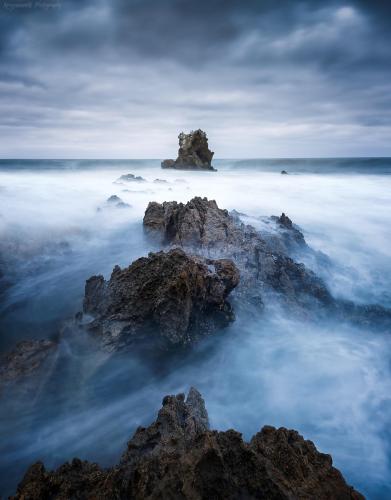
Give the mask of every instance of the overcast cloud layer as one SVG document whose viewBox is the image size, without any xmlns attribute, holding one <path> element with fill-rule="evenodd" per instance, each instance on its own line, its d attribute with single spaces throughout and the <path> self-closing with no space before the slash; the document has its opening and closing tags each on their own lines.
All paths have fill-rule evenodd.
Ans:
<svg viewBox="0 0 391 500">
<path fill-rule="evenodd" d="M 322 1 L 222 0 L 191 1 L 179 0 L 0 0 L 0 156 L 4 158 L 159 158 L 176 155 L 178 131 L 202 127 L 207 131 L 216 157 L 329 156 L 391 156 L 391 2 L 368 1 L 326 2 Z"/>
</svg>

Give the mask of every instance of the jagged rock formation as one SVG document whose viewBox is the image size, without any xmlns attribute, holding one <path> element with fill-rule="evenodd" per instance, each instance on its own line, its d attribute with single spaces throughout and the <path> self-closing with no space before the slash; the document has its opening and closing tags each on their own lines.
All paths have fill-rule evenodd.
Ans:
<svg viewBox="0 0 391 500">
<path fill-rule="evenodd" d="M 167 202 L 162 203 L 150 202 L 146 210 L 143 221 L 146 232 L 156 238 L 165 246 L 179 245 L 186 250 L 199 253 L 211 258 L 228 258 L 233 260 L 240 270 L 240 283 L 233 296 L 243 298 L 248 302 L 258 305 L 269 303 L 273 305 L 277 294 L 280 302 L 301 315 L 319 317 L 323 312 L 327 314 L 332 313 L 336 318 L 351 321 L 363 327 L 371 326 L 387 331 L 391 330 L 391 310 L 377 305 L 359 305 L 349 301 L 333 298 L 324 282 L 303 264 L 295 261 L 289 255 L 294 255 L 298 249 L 308 249 L 302 233 L 285 214 L 268 219 L 278 227 L 278 235 L 257 231 L 253 226 L 243 224 L 237 212 L 233 214 L 219 208 L 214 200 L 197 197 L 187 203 Z"/>
<path fill-rule="evenodd" d="M 224 500 L 250 499 L 311 500 L 364 500 L 363 496 L 346 483 L 341 473 L 332 466 L 332 459 L 330 455 L 319 453 L 313 443 L 304 439 L 296 431 L 266 426 L 247 443 L 242 438 L 241 434 L 233 430 L 222 432 L 209 430 L 208 417 L 203 399 L 196 389 L 191 388 L 186 401 L 184 394 L 165 397 L 156 421 L 147 428 L 139 427 L 127 447 L 119 464 L 109 469 L 102 469 L 98 465 L 77 459 L 63 465 L 54 471 L 47 471 L 42 463 L 38 462 L 30 467 L 18 487 L 13 500 L 39 500 L 49 498 L 54 500 L 87 499 L 149 499 L 198 500 L 207 499 Z"/>
<path fill-rule="evenodd" d="M 212 333 L 217 329 L 227 325 L 234 317 L 233 311 L 226 299 L 239 282 L 239 273 L 232 261 L 205 259 L 189 255 L 179 248 L 166 252 L 151 253 L 146 257 L 138 259 L 125 269 L 115 267 L 109 281 L 105 281 L 103 276 L 94 276 L 87 280 L 85 289 L 84 312 L 92 315 L 95 319 L 86 327 L 101 338 L 103 347 L 110 350 L 116 350 L 144 340 L 148 343 L 164 346 L 189 344 L 201 336 Z"/>
<path fill-rule="evenodd" d="M 254 227 L 242 224 L 237 216 L 230 215 L 227 210 L 220 209 L 214 200 L 197 197 L 185 204 L 175 202 L 165 202 L 161 204 L 154 202 L 149 203 L 145 213 L 143 223 L 147 232 L 158 237 L 164 245 L 179 245 L 186 249 L 199 252 L 210 257 L 223 257 L 233 259 L 240 269 L 241 277 L 238 293 L 258 303 L 266 292 L 278 292 L 284 300 L 293 305 L 306 305 L 308 301 L 314 299 L 322 304 L 329 304 L 332 299 L 326 287 L 319 278 L 303 265 L 295 262 L 285 254 L 275 253 L 268 243 Z"/>
<path fill-rule="evenodd" d="M 206 170 L 215 171 L 211 164 L 214 153 L 208 148 L 208 140 L 205 132 L 199 129 L 195 131 L 191 131 L 189 134 L 181 133 L 178 135 L 179 143 L 178 157 L 175 161 L 171 159 L 165 160 L 161 163 L 162 168 L 166 168 L 190 170 Z"/>
<path fill-rule="evenodd" d="M 263 238 L 267 241 L 270 247 L 275 251 L 289 255 L 295 255 L 299 253 L 303 250 L 307 251 L 311 251 L 307 245 L 303 234 L 300 230 L 284 212 L 280 217 L 274 216 L 270 216 L 270 221 L 274 223 L 277 227 L 278 233 L 267 233 L 266 231 L 262 233 Z"/>
<path fill-rule="evenodd" d="M 11 352 L 3 356 L 0 361 L 0 389 L 5 387 L 10 384 L 23 382 L 34 376 L 38 375 L 43 371 L 49 360 L 55 352 L 57 348 L 57 344 L 49 340 L 31 340 L 19 342 Z"/>
</svg>

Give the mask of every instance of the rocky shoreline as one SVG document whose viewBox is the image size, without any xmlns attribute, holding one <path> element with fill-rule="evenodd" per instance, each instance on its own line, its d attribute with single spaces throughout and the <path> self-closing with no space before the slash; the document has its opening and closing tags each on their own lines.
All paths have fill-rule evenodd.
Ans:
<svg viewBox="0 0 391 500">
<path fill-rule="evenodd" d="M 210 430 L 208 415 L 201 395 L 195 388 L 191 388 L 186 399 L 184 394 L 165 396 L 155 422 L 147 427 L 139 427 L 129 442 L 117 466 L 105 469 L 94 463 L 75 459 L 53 471 L 47 471 L 41 461 L 30 466 L 11 500 L 38 500 L 47 499 L 67 500 L 72 498 L 85 499 L 198 499 L 235 500 L 239 498 L 254 499 L 319 499 L 360 500 L 364 498 L 360 493 L 346 483 L 341 473 L 333 467 L 331 456 L 318 452 L 314 444 L 306 440 L 295 431 L 265 426 L 249 442 L 245 442 L 240 433 L 233 430 L 222 432 Z"/>
<path fill-rule="evenodd" d="M 263 311 L 266 315 L 269 306 L 278 302 L 285 311 L 303 318 L 319 318 L 327 315 L 364 325 L 377 325 L 389 329 L 391 322 L 391 311 L 376 305 L 360 305 L 334 298 L 323 281 L 293 256 L 311 251 L 300 230 L 285 213 L 264 219 L 265 229 L 261 230 L 243 222 L 245 215 L 221 209 L 214 200 L 196 197 L 186 203 L 170 202 L 150 202 L 145 210 L 143 225 L 146 235 L 162 250 L 136 260 L 126 268 L 115 267 L 108 281 L 102 275 L 90 277 L 86 282 L 83 309 L 69 325 L 96 339 L 101 349 L 112 353 L 143 346 L 164 356 L 166 351 L 180 349 L 219 332 L 235 320 L 235 309 Z M 352 498 L 364 498 L 346 484 L 328 455 L 319 454 L 313 444 L 305 440 L 294 431 L 266 427 L 247 444 L 236 431 L 218 432 L 208 430 L 206 410 L 199 394 L 193 389 L 185 402 L 183 395 L 166 397 L 157 421 L 148 428 L 137 431 L 119 465 L 107 470 L 77 459 L 53 472 L 47 472 L 39 462 L 29 469 L 14 498 L 130 498 L 204 498 Z M 38 379 L 56 354 L 58 343 L 43 340 L 22 342 L 0 362 L 0 388 Z"/>
</svg>

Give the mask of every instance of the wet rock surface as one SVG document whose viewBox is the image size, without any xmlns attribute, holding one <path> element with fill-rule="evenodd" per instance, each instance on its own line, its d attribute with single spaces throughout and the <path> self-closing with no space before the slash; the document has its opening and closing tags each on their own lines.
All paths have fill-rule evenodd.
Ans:
<svg viewBox="0 0 391 500">
<path fill-rule="evenodd" d="M 196 389 L 191 388 L 186 399 L 184 394 L 165 397 L 155 422 L 148 427 L 139 427 L 130 441 L 118 465 L 105 470 L 96 464 L 77 459 L 63 465 L 54 471 L 47 471 L 41 462 L 34 463 L 27 471 L 13 499 L 41 500 L 45 498 L 67 500 L 71 498 L 86 499 L 212 499 L 316 499 L 363 500 L 363 496 L 346 483 L 341 473 L 332 466 L 332 459 L 330 455 L 319 453 L 312 442 L 306 440 L 294 430 L 266 426 L 248 442 L 243 441 L 241 434 L 233 430 L 222 432 L 210 430 L 207 412 L 202 397 Z"/>
<path fill-rule="evenodd" d="M 12 351 L 4 355 L 0 360 L 0 389 L 5 387 L 10 384 L 17 383 L 21 383 L 31 378 L 41 375 L 51 358 L 56 353 L 57 345 L 55 342 L 48 340 L 28 340 L 17 343 Z"/>
<path fill-rule="evenodd" d="M 216 260 L 202 258 L 186 254 L 182 249 L 177 248 L 166 252 L 152 253 L 133 262 L 128 268 L 122 269 L 115 267 L 109 280 L 105 281 L 103 276 L 94 276 L 87 280 L 85 289 L 84 312 L 94 317 L 87 327 L 90 332 L 95 334 L 101 339 L 103 347 L 110 350 L 117 350 L 128 346 L 137 341 L 155 344 L 165 347 L 188 344 L 229 324 L 234 318 L 233 310 L 226 298 L 239 282 L 239 273 L 232 261 L 226 259 Z"/>
<path fill-rule="evenodd" d="M 314 252 L 307 245 L 303 234 L 300 230 L 284 212 L 280 217 L 274 216 L 270 217 L 271 222 L 275 224 L 277 231 L 273 234 L 269 234 L 263 232 L 262 236 L 268 243 L 270 247 L 278 252 L 287 254 L 291 256 L 300 254 L 302 250 Z"/>
<path fill-rule="evenodd" d="M 257 231 L 252 225 L 242 224 L 239 212 L 229 214 L 227 210 L 220 209 L 214 200 L 197 197 L 187 203 L 167 202 L 162 203 L 150 202 L 145 212 L 143 223 L 146 232 L 164 246 L 177 245 L 189 251 L 196 252 L 211 258 L 228 258 L 233 260 L 240 271 L 240 283 L 232 296 L 256 305 L 275 304 L 276 297 L 284 307 L 303 315 L 321 319 L 324 314 L 332 313 L 342 320 L 352 321 L 361 326 L 375 326 L 387 331 L 391 331 L 391 310 L 377 305 L 360 305 L 333 297 L 322 279 L 304 265 L 291 258 L 303 251 L 310 251 L 300 230 L 284 212 L 280 217 L 269 217 L 268 223 L 274 224 L 278 232 Z"/>
<path fill-rule="evenodd" d="M 267 292 L 277 292 L 287 303 L 304 305 L 310 300 L 314 299 L 323 304 L 329 304 L 332 299 L 326 287 L 320 279 L 303 265 L 294 261 L 286 254 L 274 252 L 267 240 L 254 227 L 241 223 L 237 214 L 231 216 L 227 210 L 220 209 L 214 200 L 197 197 L 185 204 L 176 202 L 148 203 L 143 222 L 146 232 L 155 237 L 164 245 L 179 245 L 186 249 L 199 252 L 209 257 L 226 257 L 234 260 L 241 273 L 241 278 L 238 293 L 256 302 L 261 301 Z"/>
<path fill-rule="evenodd" d="M 206 133 L 200 129 L 186 134 L 182 132 L 178 137 L 179 141 L 178 157 L 175 161 L 171 159 L 164 160 L 161 164 L 162 168 L 180 169 L 187 170 L 206 170 L 213 171 L 215 170 L 211 164 L 214 153 L 209 148 Z"/>
</svg>

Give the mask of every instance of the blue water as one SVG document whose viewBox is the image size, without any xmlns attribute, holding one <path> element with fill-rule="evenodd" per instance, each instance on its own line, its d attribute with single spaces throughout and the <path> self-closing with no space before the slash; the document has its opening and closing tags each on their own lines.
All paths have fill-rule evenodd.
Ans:
<svg viewBox="0 0 391 500">
<path fill-rule="evenodd" d="M 251 169 L 263 171 L 278 172 L 285 169 L 290 173 L 344 173 L 391 174 L 391 158 L 369 158 L 287 158 L 269 159 L 265 158 L 257 159 L 215 159 L 213 163 L 217 169 Z M 0 170 L 13 170 L 17 169 L 34 170 L 56 170 L 60 169 L 71 170 L 85 169 L 128 168 L 137 169 L 152 166 L 159 167 L 161 160 L 153 159 L 125 159 L 121 160 L 105 159 L 86 159 L 82 160 L 74 159 L 32 159 L 28 160 L 8 159 L 0 159 Z"/>
<path fill-rule="evenodd" d="M 295 428 L 322 450 L 330 454 L 349 482 L 372 499 L 391 498 L 391 437 L 388 426 L 391 419 L 391 336 L 334 322 L 311 323 L 291 318 L 281 311 L 251 319 L 239 316 L 229 329 L 163 367 L 131 354 L 113 358 L 96 350 L 89 339 L 68 332 L 62 340 L 59 357 L 41 384 L 26 396 L 15 391 L 3 399 L 1 408 L 0 493 L 11 495 L 27 466 L 39 459 L 52 468 L 76 456 L 109 465 L 117 462 L 127 440 L 138 424 L 147 425 L 154 417 L 164 394 L 186 390 L 191 384 L 199 388 L 205 398 L 213 426 L 218 429 L 237 428 L 248 439 L 265 424 Z M 339 159 L 215 160 L 216 173 L 160 170 L 160 160 L 0 160 L 0 286 L 0 347 L 5 353 L 20 339 L 57 338 L 65 321 L 81 309 L 85 280 L 93 274 L 109 275 L 115 264 L 123 266 L 154 249 L 142 232 L 142 215 L 149 201 L 186 200 L 198 195 L 216 199 L 220 207 L 254 216 L 287 213 L 302 229 L 310 246 L 328 255 L 332 264 L 328 270 L 309 262 L 337 297 L 391 307 L 391 159 L 347 158 Z M 115 184 L 117 178 L 124 173 L 134 173 L 145 178 L 143 183 Z M 112 209 L 104 201 L 112 194 L 119 196 L 132 208 Z M 156 178 L 168 180 L 166 184 L 153 183 Z M 286 170 L 290 175 L 282 176 L 279 171 Z"/>
</svg>

